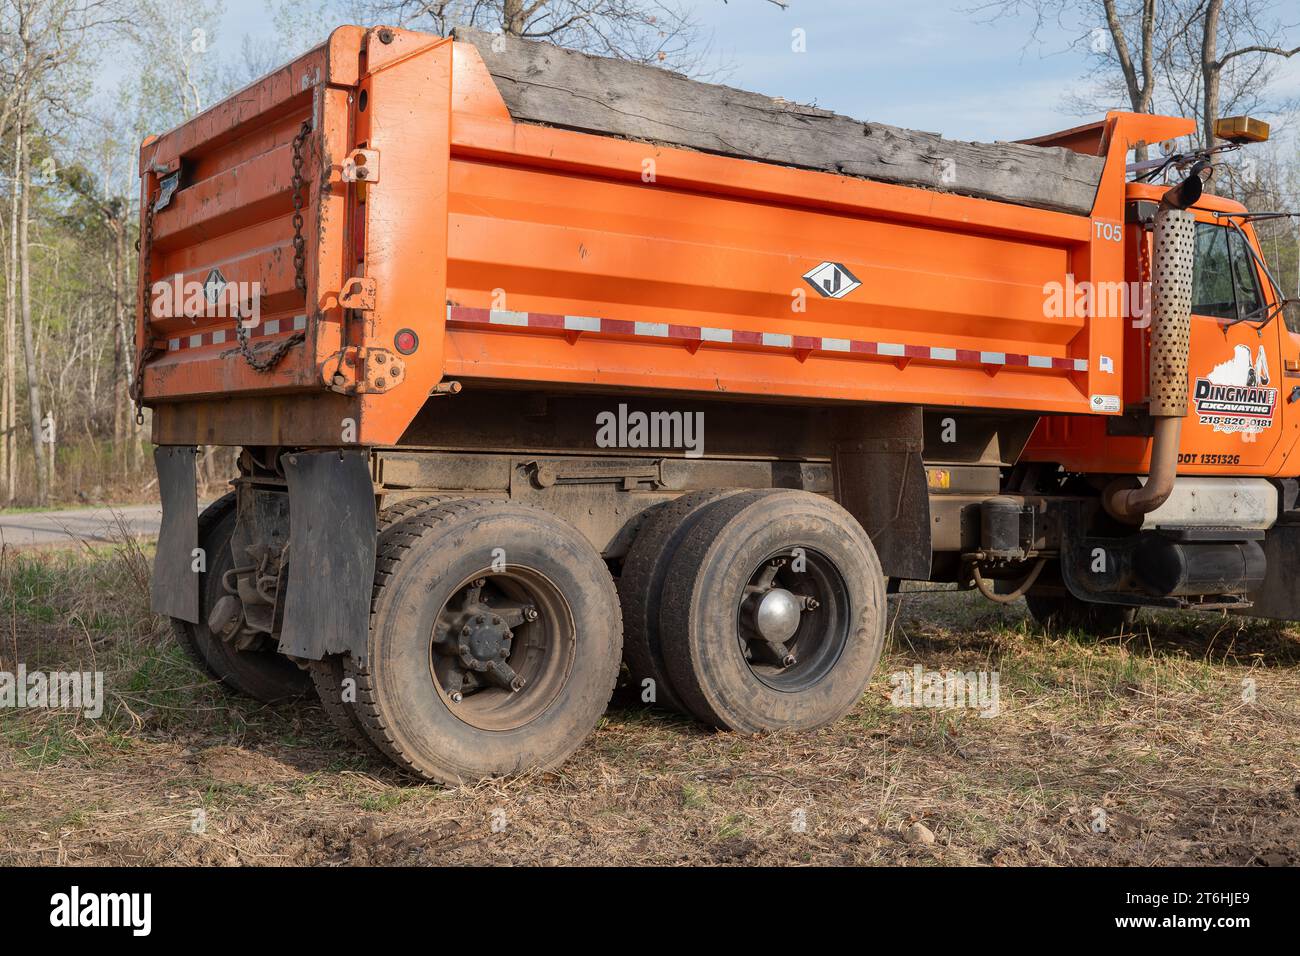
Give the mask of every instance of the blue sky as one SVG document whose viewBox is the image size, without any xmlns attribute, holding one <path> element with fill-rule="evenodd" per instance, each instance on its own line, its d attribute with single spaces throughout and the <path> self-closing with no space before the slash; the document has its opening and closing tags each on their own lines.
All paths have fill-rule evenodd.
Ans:
<svg viewBox="0 0 1300 956">
<path fill-rule="evenodd" d="M 990 26 L 963 12 L 979 0 L 791 0 L 787 11 L 763 0 L 693 0 L 692 8 L 712 32 L 716 51 L 735 68 L 726 81 L 731 85 L 826 107 L 857 118 L 935 132 L 954 138 L 984 140 L 1021 138 L 1074 126 L 1085 119 L 1066 111 L 1066 94 L 1082 89 L 1083 56 L 1069 48 L 1070 34 L 1048 29 L 1039 45 L 1028 47 L 1031 24 L 1027 19 L 1007 19 Z M 270 17 L 262 0 L 228 0 L 219 47 L 237 51 L 242 33 L 267 29 Z M 1300 98 L 1300 61 L 1287 65 L 1281 91 Z M 791 51 L 791 31 L 797 27 L 806 31 L 807 53 Z"/>
</svg>

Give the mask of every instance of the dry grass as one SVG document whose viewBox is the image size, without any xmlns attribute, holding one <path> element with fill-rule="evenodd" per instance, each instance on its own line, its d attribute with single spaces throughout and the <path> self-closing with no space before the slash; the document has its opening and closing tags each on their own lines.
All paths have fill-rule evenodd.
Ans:
<svg viewBox="0 0 1300 956">
<path fill-rule="evenodd" d="M 453 789 L 416 784 L 340 742 L 312 702 L 275 709 L 228 697 L 197 672 L 146 608 L 147 555 L 130 545 L 109 551 L 0 555 L 0 669 L 104 669 L 110 702 L 97 722 L 70 713 L 0 710 L 0 861 L 9 864 L 788 863 L 1063 864 L 1296 863 L 1300 845 L 1300 643 L 1295 632 L 1235 618 L 1148 616 L 1138 631 L 1101 642 L 1041 636 L 1027 622 L 1021 607 L 999 608 L 962 593 L 907 594 L 896 600 L 887 659 L 857 709 L 836 726 L 814 734 L 750 738 L 709 732 L 685 720 L 642 709 L 611 709 L 583 749 L 559 771 Z M 997 670 L 1002 714 L 986 720 L 967 710 L 898 709 L 889 704 L 890 674 L 918 663 L 931 670 Z M 918 821 L 935 834 L 934 844 L 908 842 L 904 835 Z M 1092 830 L 1098 807 L 1106 811 L 1106 831 Z M 1246 679 L 1257 689 L 1253 704 L 1242 699 Z"/>
</svg>

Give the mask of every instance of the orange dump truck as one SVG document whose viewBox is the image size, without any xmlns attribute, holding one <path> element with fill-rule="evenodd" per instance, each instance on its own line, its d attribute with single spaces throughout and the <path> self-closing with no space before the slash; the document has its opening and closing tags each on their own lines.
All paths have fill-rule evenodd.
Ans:
<svg viewBox="0 0 1300 956">
<path fill-rule="evenodd" d="M 882 652 L 887 595 L 903 581 L 956 582 L 1002 602 L 1023 596 L 1044 626 L 1118 630 L 1143 605 L 1296 617 L 1300 350 L 1243 208 L 1202 191 L 1220 152 L 1266 134 L 1251 120 L 1223 124 L 1219 149 L 1128 165 L 1129 150 L 1193 133 L 1191 120 L 1121 113 L 1061 134 L 980 149 L 775 102 L 772 123 L 752 95 L 710 86 L 515 41 L 342 27 L 321 47 L 142 147 L 142 227 L 136 396 L 151 413 L 164 512 L 152 599 L 196 657 L 232 689 L 271 701 L 315 690 L 344 734 L 428 778 L 452 782 L 561 762 L 592 730 L 622 674 L 634 695 L 738 732 L 816 728 L 845 714 L 859 698 Z M 546 100 L 587 82 L 624 123 L 638 85 L 671 84 L 721 103 L 706 138 L 671 111 L 698 107 L 666 92 L 642 98 L 636 126 L 593 132 L 574 102 Z M 231 492 L 196 517 L 195 453 L 200 444 L 241 448 Z"/>
</svg>

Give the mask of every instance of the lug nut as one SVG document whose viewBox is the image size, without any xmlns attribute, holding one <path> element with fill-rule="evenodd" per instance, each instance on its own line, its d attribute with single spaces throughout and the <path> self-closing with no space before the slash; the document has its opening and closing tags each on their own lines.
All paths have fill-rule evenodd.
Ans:
<svg viewBox="0 0 1300 956">
<path fill-rule="evenodd" d="M 523 615 L 526 620 L 531 622 L 537 620 L 539 616 L 539 612 L 533 607 L 530 606 L 523 609 Z"/>
</svg>

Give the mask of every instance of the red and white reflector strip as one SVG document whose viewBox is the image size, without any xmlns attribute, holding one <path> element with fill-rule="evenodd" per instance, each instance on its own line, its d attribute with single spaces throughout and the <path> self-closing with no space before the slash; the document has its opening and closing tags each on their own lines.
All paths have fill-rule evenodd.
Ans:
<svg viewBox="0 0 1300 956">
<path fill-rule="evenodd" d="M 174 351 L 197 348 L 210 345 L 234 344 L 237 340 L 235 329 L 217 329 L 168 339 L 167 351 Z M 249 339 L 275 335 L 285 332 L 305 330 L 307 316 L 299 315 L 289 319 L 273 319 L 262 322 L 248 330 Z"/>
<path fill-rule="evenodd" d="M 1062 358 L 1012 353 L 773 333 L 551 314 L 448 306 L 447 324 L 452 328 L 480 330 L 491 327 L 504 331 L 519 329 L 603 336 L 628 337 L 697 346 L 711 344 L 752 347 L 805 354 L 814 353 L 924 360 L 986 366 L 1084 372 L 1088 369 L 1088 359 Z"/>
</svg>

